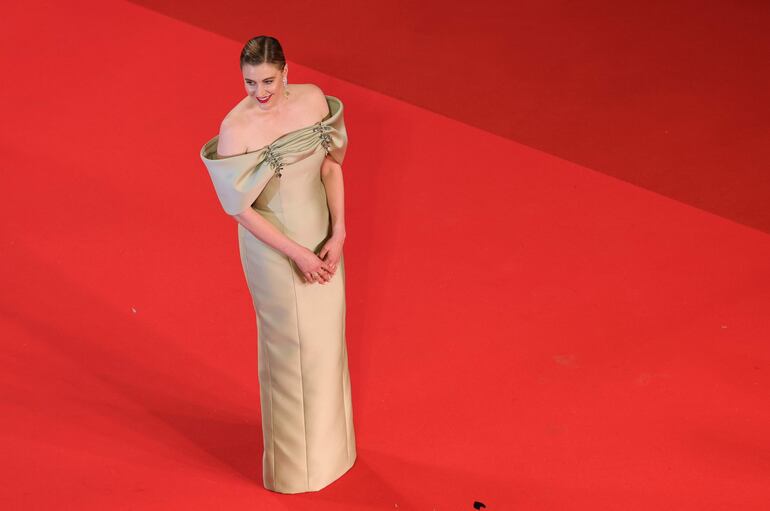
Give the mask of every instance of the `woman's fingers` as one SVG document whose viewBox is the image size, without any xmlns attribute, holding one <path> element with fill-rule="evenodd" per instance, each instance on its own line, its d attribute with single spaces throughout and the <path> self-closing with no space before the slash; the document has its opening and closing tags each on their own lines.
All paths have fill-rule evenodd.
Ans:
<svg viewBox="0 0 770 511">
<path fill-rule="evenodd" d="M 319 266 L 317 270 L 306 272 L 304 274 L 305 282 L 311 283 L 316 282 L 321 283 L 325 283 L 329 282 L 336 272 L 336 264 L 333 264 L 324 262 Z"/>
<path fill-rule="evenodd" d="M 309 272 L 304 274 L 304 277 L 307 283 L 312 283 L 316 282 L 320 283 L 324 283 L 330 279 L 325 275 L 329 274 L 324 274 L 323 269 L 316 272 Z"/>
<path fill-rule="evenodd" d="M 330 272 L 324 268 L 322 268 L 320 274 L 323 280 L 322 283 L 325 283 L 330 281 L 332 276 L 331 272 Z"/>
</svg>

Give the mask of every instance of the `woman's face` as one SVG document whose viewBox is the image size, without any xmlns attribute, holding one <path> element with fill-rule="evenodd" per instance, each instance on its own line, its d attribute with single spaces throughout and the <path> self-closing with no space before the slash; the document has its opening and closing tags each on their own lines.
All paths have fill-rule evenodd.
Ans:
<svg viewBox="0 0 770 511">
<path fill-rule="evenodd" d="M 277 101 L 281 96 L 284 90 L 283 77 L 287 70 L 287 66 L 284 66 L 283 70 L 279 69 L 275 64 L 263 63 L 258 65 L 245 64 L 242 68 L 242 72 L 244 79 L 245 88 L 248 95 L 254 99 L 261 109 L 270 109 Z"/>
</svg>

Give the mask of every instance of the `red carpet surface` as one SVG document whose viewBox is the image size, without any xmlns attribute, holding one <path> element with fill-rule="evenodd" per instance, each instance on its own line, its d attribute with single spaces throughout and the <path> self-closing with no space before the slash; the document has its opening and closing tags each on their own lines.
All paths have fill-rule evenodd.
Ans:
<svg viewBox="0 0 770 511">
<path fill-rule="evenodd" d="M 457 82 L 443 74 L 452 49 L 435 47 L 434 34 L 452 30 L 460 15 L 448 6 L 422 15 L 381 5 L 366 11 L 339 2 L 323 6 L 324 14 L 312 16 L 307 3 L 285 3 L 247 25 L 234 4 L 148 4 L 84 1 L 8 6 L 0 24 L 6 80 L 2 101 L 4 155 L 0 281 L 2 509 L 25 510 L 372 509 L 471 510 L 476 500 L 488 510 L 765 510 L 770 499 L 770 375 L 770 242 L 766 212 L 766 96 L 747 109 L 765 71 L 753 67 L 760 53 L 732 54 L 729 45 L 711 56 L 718 70 L 731 61 L 730 85 L 703 89 L 699 96 L 647 89 L 636 106 L 646 119 L 629 115 L 628 96 L 560 95 L 561 104 L 542 102 L 558 90 L 587 82 L 543 70 L 537 81 L 493 83 L 464 59 L 457 71 L 470 91 L 497 91 L 501 107 L 452 100 Z M 285 33 L 291 83 L 312 82 L 344 101 L 350 143 L 345 164 L 346 208 L 347 338 L 359 459 L 349 473 L 319 493 L 277 495 L 263 488 L 254 314 L 238 258 L 236 225 L 221 209 L 197 151 L 217 130 L 222 117 L 244 94 L 236 59 L 246 38 L 263 33 L 279 36 L 284 10 L 303 18 Z M 570 45 L 519 36 L 518 55 L 581 55 L 580 47 L 601 50 L 593 62 L 639 82 L 698 81 L 697 66 L 708 66 L 708 50 L 679 71 L 636 59 L 585 27 L 605 24 L 608 16 L 585 11 L 579 36 Z M 434 84 L 431 94 L 407 78 L 372 63 L 387 58 L 376 22 L 425 40 L 418 79 Z M 757 39 L 763 6 L 746 1 L 730 14 L 749 18 L 746 25 L 722 24 L 716 33 L 698 34 L 705 49 Z M 680 128 L 627 150 L 664 110 Z M 684 17 L 670 19 L 669 38 L 693 41 L 696 22 L 717 8 L 708 5 L 680 30 Z M 484 40 L 511 40 L 504 21 L 481 9 L 473 23 L 490 22 Z M 576 14 L 552 9 L 553 25 L 574 29 Z M 572 108 L 581 122 L 565 126 L 563 110 Z M 731 92 L 717 107 L 698 102 Z M 629 46 L 639 34 L 639 23 L 626 34 Z M 529 114 L 518 108 L 529 94 Z M 520 25 L 530 18 L 507 14 Z"/>
<path fill-rule="evenodd" d="M 340 0 L 319 4 L 311 0 L 299 0 L 270 4 L 229 0 L 215 4 L 180 2 L 173 0 L 136 0 L 139 4 L 242 43 L 257 33 L 276 34 L 294 60 L 319 71 L 458 120 L 770 234 L 770 142 L 770 65 L 770 1 L 649 0 L 645 2 L 611 2 L 606 0 L 450 1 L 394 1 L 376 3 Z"/>
</svg>

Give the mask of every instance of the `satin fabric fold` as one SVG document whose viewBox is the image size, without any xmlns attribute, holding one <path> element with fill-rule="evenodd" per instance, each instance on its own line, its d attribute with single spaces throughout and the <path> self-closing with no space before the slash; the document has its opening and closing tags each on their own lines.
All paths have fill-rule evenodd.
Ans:
<svg viewBox="0 0 770 511">
<path fill-rule="evenodd" d="M 305 158 L 314 152 L 320 144 L 341 166 L 347 150 L 347 132 L 344 121 L 343 104 L 338 98 L 326 94 L 326 99 L 329 106 L 329 113 L 326 118 L 316 123 L 282 135 L 266 146 L 243 154 L 223 157 L 217 153 L 219 135 L 215 136 L 203 145 L 200 151 L 200 157 L 207 169 L 222 207 L 226 213 L 232 215 L 243 212 L 251 206 L 267 184 L 276 174 L 276 166 L 281 162 L 284 168 Z"/>
</svg>

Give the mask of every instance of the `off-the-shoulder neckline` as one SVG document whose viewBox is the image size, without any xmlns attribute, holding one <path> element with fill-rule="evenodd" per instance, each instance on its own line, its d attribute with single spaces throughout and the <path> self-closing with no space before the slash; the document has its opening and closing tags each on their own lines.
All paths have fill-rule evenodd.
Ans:
<svg viewBox="0 0 770 511">
<path fill-rule="evenodd" d="M 262 151 L 277 142 L 293 134 L 312 128 L 329 121 L 341 112 L 342 108 L 342 103 L 340 99 L 334 96 L 325 94 L 327 101 L 332 100 L 338 103 L 339 106 L 336 111 L 333 111 L 330 104 L 329 114 L 319 121 L 309 125 L 284 133 L 269 143 L 253 150 L 234 155 L 226 156 L 221 156 L 215 151 L 215 160 L 223 160 L 245 156 Z M 216 139 L 218 142 L 218 134 L 212 140 Z"/>
</svg>

